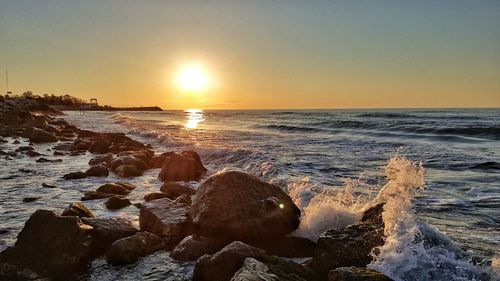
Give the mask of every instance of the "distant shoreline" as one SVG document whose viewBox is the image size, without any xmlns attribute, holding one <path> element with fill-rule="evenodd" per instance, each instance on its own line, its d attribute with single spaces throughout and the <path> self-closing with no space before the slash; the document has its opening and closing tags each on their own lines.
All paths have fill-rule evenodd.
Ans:
<svg viewBox="0 0 500 281">
<path fill-rule="evenodd" d="M 163 109 L 159 107 L 155 106 L 143 107 L 122 107 L 100 106 L 96 106 L 89 108 L 74 107 L 56 106 L 51 106 L 54 108 L 60 111 L 163 111 Z"/>
</svg>

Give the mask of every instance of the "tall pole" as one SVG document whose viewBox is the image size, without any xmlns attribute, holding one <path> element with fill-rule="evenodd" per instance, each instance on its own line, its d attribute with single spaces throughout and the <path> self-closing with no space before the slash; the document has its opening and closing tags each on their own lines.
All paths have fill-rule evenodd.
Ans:
<svg viewBox="0 0 500 281">
<path fill-rule="evenodd" d="M 8 70 L 6 67 L 6 94 L 7 96 L 9 92 L 8 77 Z"/>
</svg>

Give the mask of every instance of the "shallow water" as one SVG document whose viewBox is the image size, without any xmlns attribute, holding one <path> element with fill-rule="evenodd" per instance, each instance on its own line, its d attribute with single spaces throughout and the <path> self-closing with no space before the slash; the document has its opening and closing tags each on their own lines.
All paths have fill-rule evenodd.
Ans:
<svg viewBox="0 0 500 281">
<path fill-rule="evenodd" d="M 448 248 L 420 248 L 411 255 L 391 255 L 398 258 L 389 261 L 389 256 L 373 267 L 402 280 L 442 280 L 444 275 L 463 280 L 481 279 L 477 273 L 470 273 L 470 260 L 487 265 L 500 251 L 500 171 L 496 165 L 473 169 L 474 165 L 489 162 L 500 163 L 500 110 L 360 110 L 274 111 L 191 111 L 140 112 L 86 112 L 84 117 L 77 112 L 69 112 L 64 118 L 79 127 L 104 132 L 124 132 L 141 141 L 152 144 L 156 151 L 194 149 L 199 152 L 211 173 L 224 168 L 246 170 L 286 189 L 303 210 L 302 226 L 296 234 L 315 239 L 324 230 L 349 224 L 359 219 L 359 210 L 373 200 L 387 180 L 384 168 L 395 154 L 403 155 L 414 161 L 421 161 L 425 171 L 425 192 L 417 192 L 407 211 L 407 219 L 397 223 L 421 229 L 434 228 L 454 241 L 458 248 L 467 252 L 467 257 L 453 256 L 453 251 Z M 61 211 L 66 205 L 79 199 L 83 191 L 96 188 L 99 184 L 119 179 L 114 177 L 66 181 L 59 179 L 64 173 L 87 169 L 88 156 L 51 157 L 64 159 L 62 163 L 36 163 L 29 157 L 1 160 L 0 168 L 2 183 L 0 208 L 1 228 L 9 231 L 0 236 L 3 248 L 12 243 L 28 216 L 39 207 Z M 449 257 L 449 264 L 467 268 L 466 272 L 443 271 L 441 277 L 431 270 L 416 279 L 410 273 L 404 276 L 391 275 L 391 271 L 400 270 L 395 265 L 439 255 Z M 122 280 L 141 276 L 149 280 L 161 280 L 160 277 L 141 275 L 141 268 L 155 267 L 154 257 L 137 265 L 136 273 L 103 265 L 94 265 L 93 272 L 108 272 L 91 280 L 117 280 L 111 272 L 119 273 Z M 156 178 L 158 170 L 150 170 L 145 176 L 132 180 L 138 187 L 130 196 L 133 202 L 140 202 L 143 195 L 159 188 L 160 183 Z M 100 216 L 125 216 L 137 222 L 138 210 L 132 206 L 117 212 L 106 211 L 102 199 L 85 202 Z M 189 269 L 172 264 L 172 270 L 189 279 Z M 36 145 L 38 152 L 52 155 L 51 145 Z M 40 200 L 30 203 L 22 203 L 22 199 L 29 196 L 40 196 Z M 9 151 L 19 147 L 10 143 L 0 145 L 5 150 Z M 42 182 L 58 186 L 52 189 L 40 187 Z M 417 239 L 417 232 L 409 243 Z M 415 255 L 419 250 L 426 255 Z M 32 170 L 20 172 L 20 168 Z"/>
</svg>

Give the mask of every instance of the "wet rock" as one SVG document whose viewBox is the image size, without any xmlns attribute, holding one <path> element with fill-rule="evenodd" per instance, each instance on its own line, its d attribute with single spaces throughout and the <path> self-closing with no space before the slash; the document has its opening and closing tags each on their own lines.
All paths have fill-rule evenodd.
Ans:
<svg viewBox="0 0 500 281">
<path fill-rule="evenodd" d="M 121 165 L 115 170 L 115 174 L 119 175 L 118 176 L 126 178 L 131 177 L 136 177 L 141 176 L 143 175 L 143 171 L 139 170 L 136 166 L 130 165 Z"/>
<path fill-rule="evenodd" d="M 63 178 L 68 180 L 71 179 L 80 179 L 88 177 L 86 176 L 88 175 L 84 172 L 72 172 L 63 176 Z"/>
<path fill-rule="evenodd" d="M 265 251 L 248 245 L 239 241 L 236 241 L 226 246 L 218 252 L 212 255 L 204 255 L 197 260 L 194 270 L 193 281 L 211 281 L 215 280 L 222 281 L 229 281 L 233 276 L 242 266 L 245 258 L 249 257 L 256 258 L 265 255 Z"/>
<path fill-rule="evenodd" d="M 108 199 L 105 204 L 108 210 L 116 210 L 124 208 L 131 205 L 131 204 L 130 200 L 121 196 L 113 196 Z"/>
<path fill-rule="evenodd" d="M 126 195 L 130 193 L 136 187 L 132 185 L 127 183 L 116 182 L 118 183 L 108 183 L 101 186 L 96 190 L 98 192 L 111 194 L 118 195 Z"/>
<path fill-rule="evenodd" d="M 341 267 L 333 270 L 329 272 L 328 277 L 328 281 L 391 281 L 392 279 L 377 271 L 371 270 L 366 268 L 354 267 Z"/>
<path fill-rule="evenodd" d="M 28 151 L 24 152 L 24 154 L 30 157 L 37 157 L 42 155 L 42 154 L 35 151 Z"/>
<path fill-rule="evenodd" d="M 271 273 L 270 272 L 269 267 L 265 264 L 255 259 L 251 258 L 246 258 L 242 266 L 234 275 L 230 280 L 233 281 L 279 281 L 284 279 L 279 279 L 279 277 Z"/>
<path fill-rule="evenodd" d="M 231 281 L 304 281 L 308 280 L 309 274 L 304 268 L 297 264 L 276 258 L 260 258 L 265 261 L 260 261 L 250 257 L 245 259 L 243 265 L 234 275 Z"/>
<path fill-rule="evenodd" d="M 28 203 L 36 201 L 42 197 L 26 197 L 24 198 L 23 199 L 23 203 Z"/>
<path fill-rule="evenodd" d="M 161 186 L 160 191 L 170 196 L 167 197 L 173 199 L 174 199 L 182 195 L 194 195 L 196 192 L 193 188 L 187 187 L 175 182 L 170 181 L 165 183 Z"/>
<path fill-rule="evenodd" d="M 203 236 L 214 237 L 230 240 L 250 241 L 282 236 L 296 229 L 299 224 L 300 211 L 288 195 L 278 187 L 262 181 L 256 177 L 240 172 L 229 171 L 219 173 L 211 177 L 201 184 L 197 191 L 192 204 L 192 217 L 198 233 Z"/>
<path fill-rule="evenodd" d="M 130 156 L 123 156 L 113 159 L 111 163 L 111 169 L 115 171 L 121 166 L 126 165 L 132 166 L 136 168 L 138 170 L 143 171 L 147 170 L 147 167 L 143 160 L 140 159 L 136 157 L 132 156 L 128 155 Z"/>
<path fill-rule="evenodd" d="M 141 230 L 145 230 L 160 236 L 165 240 L 166 246 L 170 249 L 178 243 L 185 237 L 192 233 L 192 226 L 191 219 L 189 215 L 190 207 L 184 204 L 179 204 L 174 202 L 167 198 L 157 199 L 143 204 L 140 210 L 139 222 Z"/>
<path fill-rule="evenodd" d="M 173 200 L 176 203 L 187 204 L 185 205 L 191 206 L 192 204 L 192 200 L 190 195 L 182 195 Z"/>
<path fill-rule="evenodd" d="M 474 165 L 469 168 L 471 169 L 490 170 L 500 170 L 500 163 L 491 161 L 487 162 L 486 162 Z"/>
<path fill-rule="evenodd" d="M 102 154 L 104 153 L 108 153 L 111 146 L 111 143 L 105 140 L 100 139 L 93 142 L 89 148 L 89 151 L 93 153 L 98 153 Z"/>
<path fill-rule="evenodd" d="M 53 154 L 55 156 L 62 156 L 66 154 L 58 151 L 54 151 Z"/>
<path fill-rule="evenodd" d="M 58 138 L 54 135 L 37 128 L 29 128 L 25 130 L 24 134 L 31 142 L 36 143 L 57 142 Z"/>
<path fill-rule="evenodd" d="M 165 198 L 170 198 L 169 195 L 161 192 L 152 192 L 154 193 L 150 193 L 144 196 L 144 200 L 147 202 L 158 199 Z"/>
<path fill-rule="evenodd" d="M 25 280 L 27 276 L 23 276 L 24 268 L 28 268 L 35 271 L 40 275 L 50 277 L 56 280 L 74 280 L 77 272 L 90 260 L 90 253 L 91 237 L 90 235 L 91 227 L 82 223 L 78 217 L 64 217 L 55 215 L 53 212 L 45 210 L 37 210 L 31 216 L 18 236 L 15 245 L 3 251 L 0 255 L 2 274 L 9 276 L 9 280 Z"/>
<path fill-rule="evenodd" d="M 17 140 L 15 140 L 11 143 L 16 144 L 20 144 L 20 141 L 16 139 Z"/>
<path fill-rule="evenodd" d="M 158 177 L 163 181 L 195 181 L 200 179 L 201 177 L 207 170 L 202 163 L 199 156 L 196 152 L 190 151 L 184 151 L 180 153 L 172 153 L 168 154 L 164 162 Z"/>
<path fill-rule="evenodd" d="M 108 167 L 110 167 L 112 159 L 113 159 L 113 154 L 109 153 L 103 156 L 98 156 L 93 158 L 89 160 L 89 165 L 93 166 L 95 165 L 104 164 Z"/>
<path fill-rule="evenodd" d="M 83 222 L 93 227 L 91 234 L 93 239 L 92 246 L 95 252 L 100 253 L 104 251 L 114 242 L 119 239 L 131 236 L 138 232 L 139 230 L 133 226 L 133 225 L 129 220 L 122 218 L 112 217 L 114 218 L 82 218 Z"/>
<path fill-rule="evenodd" d="M 7 140 L 0 136 L 0 143 L 8 143 L 8 140 Z"/>
<path fill-rule="evenodd" d="M 18 148 L 14 151 L 19 152 L 23 152 L 36 150 L 31 146 L 22 146 Z"/>
<path fill-rule="evenodd" d="M 75 216 L 83 218 L 84 217 L 91 218 L 95 217 L 94 213 L 87 207 L 83 204 L 79 202 L 76 202 L 71 204 L 62 212 L 61 216 Z"/>
<path fill-rule="evenodd" d="M 308 265 L 312 269 L 320 276 L 326 276 L 330 270 L 340 267 L 352 266 L 361 267 L 365 267 L 372 261 L 371 250 L 375 247 L 382 246 L 384 242 L 384 226 L 382 218 L 383 205 L 378 205 L 364 212 L 362 220 L 358 223 L 343 228 L 335 229 L 331 229 L 322 234 L 317 242 L 317 246 L 313 258 Z"/>
<path fill-rule="evenodd" d="M 72 150 L 73 146 L 71 145 L 73 144 L 61 143 L 56 145 L 52 148 L 55 150 L 64 151 L 68 151 Z"/>
<path fill-rule="evenodd" d="M 101 164 L 99 165 L 92 166 L 85 172 L 87 176 L 100 177 L 107 177 L 109 174 L 109 172 L 106 166 Z"/>
<path fill-rule="evenodd" d="M 114 194 L 107 193 L 94 191 L 86 191 L 81 199 L 83 201 L 93 200 L 97 199 L 108 198 L 114 196 Z"/>
<path fill-rule="evenodd" d="M 56 188 L 57 186 L 44 183 L 42 183 L 42 187 L 47 188 Z"/>
<path fill-rule="evenodd" d="M 157 169 L 162 167 L 165 161 L 166 157 L 166 155 L 155 155 L 150 159 L 148 164 L 149 168 L 153 169 Z"/>
<path fill-rule="evenodd" d="M 38 159 L 34 162 L 41 163 L 53 163 L 62 162 L 62 159 L 51 159 L 43 158 L 43 157 Z"/>
<path fill-rule="evenodd" d="M 290 258 L 313 257 L 316 243 L 308 239 L 299 237 L 286 237 L 282 237 L 271 239 L 263 239 L 259 241 L 255 241 L 247 242 L 251 245 L 265 250 L 267 254 Z"/>
<path fill-rule="evenodd" d="M 132 236 L 120 239 L 114 242 L 111 246 L 106 252 L 106 258 L 108 262 L 115 264 L 128 264 L 136 262 L 140 257 L 146 256 L 162 249 L 164 246 L 163 240 L 158 236 L 154 234 L 147 232 L 138 232 Z"/>
<path fill-rule="evenodd" d="M 175 259 L 181 261 L 196 261 L 200 257 L 206 254 L 213 254 L 220 250 L 227 245 L 227 242 L 210 238 L 197 236 L 198 235 L 192 235 L 185 237 L 182 241 L 178 243 L 172 251 L 170 256 Z"/>
</svg>

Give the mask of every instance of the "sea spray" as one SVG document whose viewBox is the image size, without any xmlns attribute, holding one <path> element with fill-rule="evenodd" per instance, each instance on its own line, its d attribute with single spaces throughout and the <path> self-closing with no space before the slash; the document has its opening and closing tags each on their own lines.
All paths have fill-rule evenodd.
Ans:
<svg viewBox="0 0 500 281">
<path fill-rule="evenodd" d="M 385 202 L 384 209 L 382 215 L 385 226 L 384 232 L 386 237 L 384 245 L 373 250 L 374 261 L 367 267 L 382 272 L 396 281 L 419 280 L 488 280 L 484 273 L 467 261 L 460 258 L 458 249 L 453 247 L 447 239 L 443 241 L 439 232 L 430 228 L 425 224 L 418 222 L 412 208 L 412 199 L 424 189 L 424 169 L 421 163 L 413 163 L 404 157 L 396 156 L 389 160 L 385 170 L 388 181 L 374 200 L 374 203 Z"/>
</svg>

